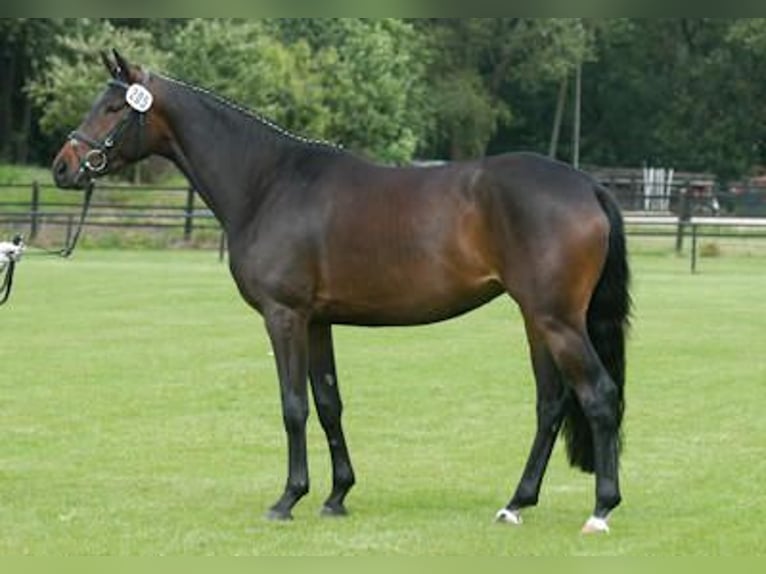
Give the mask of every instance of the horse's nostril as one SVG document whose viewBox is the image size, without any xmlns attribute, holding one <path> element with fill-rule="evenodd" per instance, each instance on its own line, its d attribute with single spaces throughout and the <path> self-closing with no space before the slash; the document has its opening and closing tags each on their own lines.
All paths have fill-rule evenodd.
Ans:
<svg viewBox="0 0 766 574">
<path fill-rule="evenodd" d="M 56 175 L 61 176 L 65 175 L 67 170 L 67 165 L 65 161 L 63 160 L 59 160 L 56 165 L 54 169 Z"/>
</svg>

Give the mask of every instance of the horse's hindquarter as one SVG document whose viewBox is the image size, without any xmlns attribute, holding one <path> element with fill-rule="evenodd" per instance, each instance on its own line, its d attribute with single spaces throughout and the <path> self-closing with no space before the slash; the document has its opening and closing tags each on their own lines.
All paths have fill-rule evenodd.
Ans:
<svg viewBox="0 0 766 574">
<path fill-rule="evenodd" d="M 608 246 L 609 226 L 607 218 L 596 197 L 594 183 L 588 176 L 566 165 L 538 155 L 521 153 L 489 158 L 485 163 L 485 174 L 482 185 L 490 228 L 489 232 L 498 248 L 498 271 L 507 290 L 523 306 L 554 305 L 561 309 L 565 305 L 574 313 L 584 313 L 601 272 Z"/>
<path fill-rule="evenodd" d="M 367 166 L 360 167 L 350 180 L 333 182 L 327 192 L 332 207 L 326 212 L 319 252 L 319 282 L 316 294 L 317 313 L 332 322 L 360 324 L 416 324 L 446 319 L 476 307 L 502 292 L 491 263 L 487 258 L 486 227 L 482 211 L 473 193 L 473 186 L 480 171 L 478 165 L 466 164 L 436 169 L 396 169 Z"/>
</svg>

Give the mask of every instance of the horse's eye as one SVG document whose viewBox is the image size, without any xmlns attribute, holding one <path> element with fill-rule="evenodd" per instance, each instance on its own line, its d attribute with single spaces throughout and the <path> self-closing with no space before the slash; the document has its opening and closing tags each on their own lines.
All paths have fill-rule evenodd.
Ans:
<svg viewBox="0 0 766 574">
<path fill-rule="evenodd" d="M 106 112 L 109 113 L 115 113 L 123 109 L 126 105 L 124 101 L 119 101 L 121 102 L 117 102 L 110 104 L 109 103 L 106 107 Z"/>
</svg>

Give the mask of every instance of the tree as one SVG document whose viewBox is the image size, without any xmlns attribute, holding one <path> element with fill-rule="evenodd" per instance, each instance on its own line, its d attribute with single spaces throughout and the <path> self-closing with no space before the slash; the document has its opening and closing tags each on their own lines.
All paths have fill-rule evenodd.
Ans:
<svg viewBox="0 0 766 574">
<path fill-rule="evenodd" d="M 558 82 L 572 71 L 576 65 L 590 56 L 590 34 L 581 19 L 469 18 L 465 19 L 429 19 L 416 24 L 430 37 L 433 60 L 429 67 L 432 101 L 438 127 L 430 144 L 431 152 L 445 154 L 455 159 L 483 155 L 499 132 L 524 116 L 515 112 L 518 93 L 538 90 L 543 86 Z"/>
<path fill-rule="evenodd" d="M 176 76 L 183 80 L 213 91 L 255 111 L 285 128 L 310 137 L 323 137 L 329 123 L 328 111 L 323 104 L 322 70 L 327 63 L 323 55 L 315 58 L 307 42 L 297 42 L 288 47 L 274 38 L 262 20 L 247 20 L 193 19 L 177 35 L 168 68 Z"/>
<path fill-rule="evenodd" d="M 147 32 L 152 35 L 154 45 L 157 49 L 165 51 L 172 51 L 175 43 L 175 35 L 185 26 L 189 19 L 187 18 L 108 18 L 108 21 L 117 28 L 124 28 L 142 30 Z"/>
<path fill-rule="evenodd" d="M 634 19 L 530 18 L 396 19 L 331 18 L 327 19 L 198 20 L 176 19 L 47 20 L 0 19 L 0 159 L 21 160 L 31 157 L 47 163 L 51 151 L 80 119 L 106 78 L 96 53 L 114 46 L 134 61 L 223 94 L 303 136 L 333 141 L 386 162 L 407 162 L 413 155 L 459 159 L 518 149 L 547 151 L 562 83 L 583 62 L 583 164 L 639 166 L 647 162 L 683 170 L 713 171 L 725 177 L 737 177 L 766 158 L 766 20 L 695 18 Z M 570 132 L 567 104 L 561 134 Z M 562 157 L 567 157 L 570 138 L 562 137 Z"/>
<path fill-rule="evenodd" d="M 422 124 L 416 110 L 419 91 L 422 87 L 419 75 L 422 68 L 416 57 L 416 39 L 412 27 L 396 20 L 349 19 L 318 20 L 193 20 L 178 34 L 174 52 L 169 67 L 183 79 L 215 91 L 251 108 L 282 126 L 303 136 L 326 139 L 385 161 L 398 162 L 409 160 L 418 142 Z"/>
<path fill-rule="evenodd" d="M 323 71 L 324 103 L 331 115 L 326 137 L 339 141 L 344 145 L 388 162 L 405 162 L 410 160 L 431 124 L 425 105 L 425 73 L 428 56 L 424 45 L 411 25 L 396 19 L 368 19 L 345 18 L 315 22 L 312 40 L 326 65 Z"/>
<path fill-rule="evenodd" d="M 736 178 L 746 173 L 750 167 L 762 159 L 757 145 L 764 135 L 763 122 L 766 118 L 762 110 L 764 91 L 761 87 L 766 80 L 763 70 L 763 58 L 755 57 L 741 46 L 726 40 L 732 21 L 715 19 L 688 20 L 680 35 L 681 56 L 684 67 L 680 74 L 683 84 L 676 84 L 674 96 L 663 109 L 658 121 L 657 132 L 660 152 L 673 163 L 695 170 L 712 171 L 724 179 Z"/>
<path fill-rule="evenodd" d="M 22 162 L 28 161 L 35 151 L 29 148 L 35 129 L 35 118 L 31 100 L 26 97 L 24 87 L 30 78 L 40 73 L 45 69 L 48 57 L 55 45 L 56 36 L 64 26 L 64 20 L 38 19 L 0 19 L 0 159 Z"/>
<path fill-rule="evenodd" d="M 765 54 L 758 51 L 758 31 L 763 25 L 757 21 L 706 18 L 674 19 L 625 19 L 604 28 L 598 38 L 598 61 L 587 68 L 585 81 L 586 107 L 584 152 L 590 164 L 639 166 L 645 163 L 668 166 L 681 170 L 713 172 L 724 178 L 736 177 L 746 172 L 753 164 L 763 161 L 764 121 L 763 101 L 766 82 Z"/>
<path fill-rule="evenodd" d="M 740 108 L 738 112 L 742 115 L 750 140 L 742 143 L 749 146 L 749 160 L 746 166 L 751 167 L 757 164 L 762 170 L 766 163 L 766 109 L 763 104 L 766 99 L 766 18 L 745 18 L 735 20 L 727 31 L 726 40 L 734 48 L 734 63 L 741 64 L 739 76 L 736 83 L 738 91 L 748 91 L 747 109 Z"/>
<path fill-rule="evenodd" d="M 101 63 L 100 50 L 116 48 L 132 60 L 150 68 L 161 69 L 165 67 L 166 55 L 153 47 L 151 35 L 146 31 L 121 28 L 115 28 L 109 21 L 80 19 L 68 25 L 66 34 L 58 38 L 58 50 L 49 56 L 47 68 L 26 87 L 32 100 L 41 112 L 39 124 L 46 133 L 63 139 L 68 130 L 79 124 L 92 104 L 92 100 L 101 90 L 107 78 L 107 72 Z"/>
</svg>

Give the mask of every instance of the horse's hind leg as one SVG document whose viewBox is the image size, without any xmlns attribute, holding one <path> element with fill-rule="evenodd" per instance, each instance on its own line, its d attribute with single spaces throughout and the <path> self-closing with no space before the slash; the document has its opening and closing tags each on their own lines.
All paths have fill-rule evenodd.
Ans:
<svg viewBox="0 0 766 574">
<path fill-rule="evenodd" d="M 588 471 L 593 470 L 596 476 L 596 502 L 593 515 L 584 527 L 583 532 L 608 531 L 606 520 L 610 513 L 621 501 L 618 477 L 619 437 L 619 395 L 618 388 L 605 369 L 588 336 L 583 320 L 579 321 L 549 315 L 539 320 L 539 324 L 553 358 L 567 386 L 571 388 L 584 416 L 581 420 L 576 416 L 574 407 L 566 415 L 568 424 L 586 426 L 575 433 L 567 433 L 570 461 Z"/>
<path fill-rule="evenodd" d="M 497 514 L 497 521 L 517 525 L 521 523 L 521 509 L 537 505 L 542 482 L 552 450 L 562 422 L 567 402 L 571 397 L 561 381 L 558 369 L 540 334 L 529 324 L 527 332 L 536 384 L 537 394 L 537 427 L 535 437 L 521 479 L 509 504 Z"/>
<path fill-rule="evenodd" d="M 346 515 L 344 500 L 355 481 L 354 475 L 341 423 L 342 405 L 336 373 L 331 328 L 330 324 L 312 324 L 309 329 L 309 374 L 315 403 L 319 418 L 327 438 L 331 457 L 333 473 L 333 486 L 331 494 L 324 504 L 322 511 L 323 515 L 334 516 Z"/>
</svg>

